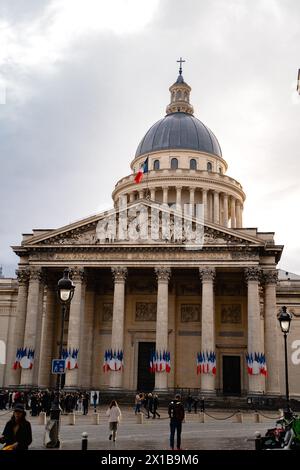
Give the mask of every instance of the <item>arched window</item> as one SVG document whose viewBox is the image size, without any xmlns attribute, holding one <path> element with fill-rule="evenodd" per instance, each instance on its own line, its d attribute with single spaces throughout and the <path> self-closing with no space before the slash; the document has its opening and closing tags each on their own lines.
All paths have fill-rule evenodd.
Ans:
<svg viewBox="0 0 300 470">
<path fill-rule="evenodd" d="M 159 170 L 160 168 L 160 164 L 159 160 L 154 160 L 153 167 L 154 170 Z"/>
<path fill-rule="evenodd" d="M 222 167 L 219 167 L 219 173 L 222 174 Z"/>
<path fill-rule="evenodd" d="M 190 162 L 190 169 L 192 170 L 196 170 L 197 168 L 197 163 L 195 159 L 191 159 Z"/>
<path fill-rule="evenodd" d="M 210 172 L 212 171 L 212 163 L 211 162 L 207 162 L 207 171 Z"/>
<path fill-rule="evenodd" d="M 177 158 L 172 158 L 171 161 L 171 169 L 174 170 L 178 169 L 178 162 Z"/>
</svg>

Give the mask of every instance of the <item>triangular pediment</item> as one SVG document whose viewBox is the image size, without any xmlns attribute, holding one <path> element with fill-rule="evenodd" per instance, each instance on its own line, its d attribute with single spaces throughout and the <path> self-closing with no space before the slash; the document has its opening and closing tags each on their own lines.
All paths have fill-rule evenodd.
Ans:
<svg viewBox="0 0 300 470">
<path fill-rule="evenodd" d="M 54 230 L 42 231 L 27 237 L 22 243 L 23 248 L 38 247 L 71 246 L 86 246 L 147 244 L 179 245 L 186 240 L 187 227 L 192 231 L 202 233 L 204 245 L 215 245 L 219 246 L 230 245 L 249 245 L 264 246 L 266 242 L 261 238 L 246 234 L 244 230 L 227 228 L 221 225 L 208 222 L 198 218 L 175 211 L 150 200 L 139 200 L 120 208 L 100 213 L 59 228 Z M 182 228 L 180 229 L 180 219 L 182 219 Z M 143 228 L 141 220 L 147 225 Z M 166 223 L 167 229 L 162 225 Z M 156 237 L 151 236 L 156 233 Z"/>
</svg>

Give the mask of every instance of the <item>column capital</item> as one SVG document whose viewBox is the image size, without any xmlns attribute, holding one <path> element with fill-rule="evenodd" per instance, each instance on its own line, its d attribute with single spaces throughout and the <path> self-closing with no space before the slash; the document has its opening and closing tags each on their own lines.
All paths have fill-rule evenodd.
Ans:
<svg viewBox="0 0 300 470">
<path fill-rule="evenodd" d="M 111 269 L 115 284 L 117 282 L 125 282 L 128 272 L 128 271 L 127 267 L 119 266 L 115 266 L 117 267 L 112 267 Z"/>
<path fill-rule="evenodd" d="M 73 281 L 78 282 L 85 282 L 86 280 L 86 274 L 85 269 L 77 266 L 70 268 L 70 277 Z"/>
<path fill-rule="evenodd" d="M 45 277 L 43 272 L 41 268 L 37 267 L 30 267 L 29 270 L 29 280 L 32 281 L 36 281 L 43 282 L 45 281 Z"/>
<path fill-rule="evenodd" d="M 171 275 L 171 268 L 167 267 L 156 267 L 155 270 L 156 275 L 158 283 L 159 282 L 169 282 Z"/>
<path fill-rule="evenodd" d="M 26 269 L 18 269 L 15 271 L 19 285 L 23 285 L 23 286 L 28 284 L 30 275 L 30 272 L 28 268 L 24 268 Z"/>
<path fill-rule="evenodd" d="M 261 277 L 261 273 L 262 273 L 261 269 L 257 267 L 246 267 L 244 270 L 245 278 L 247 282 L 252 281 L 259 281 Z"/>
<path fill-rule="evenodd" d="M 199 274 L 202 281 L 214 281 L 216 273 L 216 271 L 214 267 L 210 267 L 206 266 L 207 267 L 199 268 Z"/>
<path fill-rule="evenodd" d="M 270 270 L 266 271 L 263 271 L 263 275 L 262 278 L 265 284 L 268 285 L 272 285 L 272 284 L 276 285 L 278 281 L 278 271 L 276 270 Z"/>
</svg>

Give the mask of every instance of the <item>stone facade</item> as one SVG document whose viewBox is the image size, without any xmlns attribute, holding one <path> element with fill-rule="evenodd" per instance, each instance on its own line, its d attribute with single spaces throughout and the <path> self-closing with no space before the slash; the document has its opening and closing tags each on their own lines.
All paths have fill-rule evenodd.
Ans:
<svg viewBox="0 0 300 470">
<path fill-rule="evenodd" d="M 69 267 L 76 291 L 64 323 L 64 348 L 79 349 L 78 368 L 66 372 L 65 386 L 72 388 L 131 390 L 147 387 L 162 391 L 175 388 L 194 388 L 206 393 L 279 395 L 284 393 L 283 354 L 283 340 L 277 320 L 278 311 L 283 304 L 294 314 L 289 338 L 289 352 L 300 337 L 300 277 L 290 278 L 280 271 L 279 280 L 277 267 L 283 248 L 275 243 L 273 233 L 244 228 L 242 218 L 245 195 L 240 184 L 226 174 L 227 162 L 218 155 L 200 151 L 176 148 L 151 152 L 148 156 L 149 171 L 146 179 L 138 187 L 132 174 L 120 180 L 113 191 L 114 210 L 99 214 L 55 230 L 36 230 L 24 236 L 21 245 L 13 247 L 20 260 L 16 279 L 0 279 L 0 341 L 7 343 L 6 365 L 0 363 L 0 386 L 10 387 L 53 386 L 54 380 L 50 370 L 52 359 L 58 356 L 61 321 L 61 310 L 55 290 L 64 268 Z M 141 366 L 148 368 L 151 350 L 170 353 L 171 372 L 162 371 L 148 377 L 148 384 L 141 383 Z M 178 226 L 178 220 L 185 217 L 177 214 L 186 202 L 192 206 L 187 219 L 190 228 L 196 232 L 201 224 L 202 244 L 190 246 L 186 241 L 186 234 Z M 247 374 L 246 352 L 266 353 L 268 376 Z M 196 356 L 201 350 L 216 354 L 216 374 L 196 374 Z M 35 355 L 32 368 L 14 370 L 12 366 L 18 348 L 33 348 Z M 106 350 L 123 351 L 123 367 L 116 371 L 104 372 L 103 361 Z M 292 396 L 300 396 L 300 365 L 292 364 L 290 355 L 290 388 Z M 130 167 L 135 173 L 146 156 L 136 156 Z M 191 114 L 194 110 L 187 100 L 178 107 Z M 176 95 L 172 95 L 168 113 L 176 112 Z M 203 208 L 201 222 L 196 216 L 196 205 L 201 203 Z M 178 158 L 178 169 L 170 169 L 171 158 Z M 170 88 L 171 93 L 180 91 L 181 84 Z M 168 219 L 169 238 L 163 223 Z M 168 211 L 169 206 L 174 203 L 175 211 Z M 141 344 L 148 353 L 143 357 Z M 122 195 L 125 206 L 119 206 Z M 191 158 L 196 161 L 191 169 Z M 131 225 L 137 219 L 137 225 Z"/>
</svg>

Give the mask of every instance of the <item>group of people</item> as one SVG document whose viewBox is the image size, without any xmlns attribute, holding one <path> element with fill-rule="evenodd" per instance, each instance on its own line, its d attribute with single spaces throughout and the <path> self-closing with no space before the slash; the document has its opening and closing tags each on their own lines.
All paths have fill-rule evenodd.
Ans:
<svg viewBox="0 0 300 470">
<path fill-rule="evenodd" d="M 141 412 L 143 407 L 145 411 L 146 416 L 149 420 L 150 416 L 150 412 L 152 414 L 152 418 L 155 419 L 156 417 L 160 418 L 160 415 L 157 410 L 158 410 L 159 403 L 157 394 L 138 392 L 136 395 L 135 400 L 135 414 L 137 414 Z"/>
<path fill-rule="evenodd" d="M 30 393 L 13 392 L 4 399 L 5 406 L 1 403 L 2 409 L 13 408 L 13 414 L 10 420 L 6 424 L 0 439 L 0 443 L 4 444 L 3 450 L 27 450 L 32 442 L 32 432 L 30 423 L 26 418 L 26 409 L 31 409 L 32 416 L 37 416 L 40 409 L 50 413 L 51 402 L 55 397 L 54 392 L 36 392 Z M 185 415 L 185 409 L 180 397 L 177 393 L 174 400 L 169 403 L 168 410 L 168 415 L 170 419 L 170 447 L 174 450 L 175 442 L 175 433 L 177 434 L 176 445 L 176 449 L 181 449 L 181 437 L 182 425 Z M 146 411 L 147 419 L 152 413 L 152 418 L 159 417 L 158 408 L 158 398 L 157 394 L 147 393 L 149 394 L 137 393 L 135 400 L 135 414 L 140 413 L 142 405 Z M 72 410 L 82 402 L 83 414 L 86 414 L 90 398 L 88 393 L 83 394 L 79 393 L 62 393 L 60 396 L 60 403 L 65 405 L 65 410 Z M 115 400 L 112 400 L 106 412 L 108 418 L 109 430 L 109 440 L 116 442 L 118 428 L 122 415 L 120 408 Z M 96 397 L 92 397 L 94 406 L 96 406 Z"/>
<path fill-rule="evenodd" d="M 40 412 L 45 412 L 48 417 L 50 414 L 51 406 L 54 400 L 55 392 L 48 390 L 40 391 L 36 390 L 23 392 L 19 391 L 12 391 L 4 390 L 0 392 L 0 410 L 12 409 L 16 403 L 23 403 L 25 410 L 29 410 L 31 416 L 39 416 Z M 62 413 L 65 414 L 71 413 L 75 411 L 84 415 L 88 414 L 90 399 L 90 394 L 86 392 L 85 393 L 79 392 L 65 392 L 61 391 L 59 395 L 59 403 Z M 98 397 L 96 394 L 96 400 L 93 396 L 94 408 L 96 408 Z"/>
</svg>

